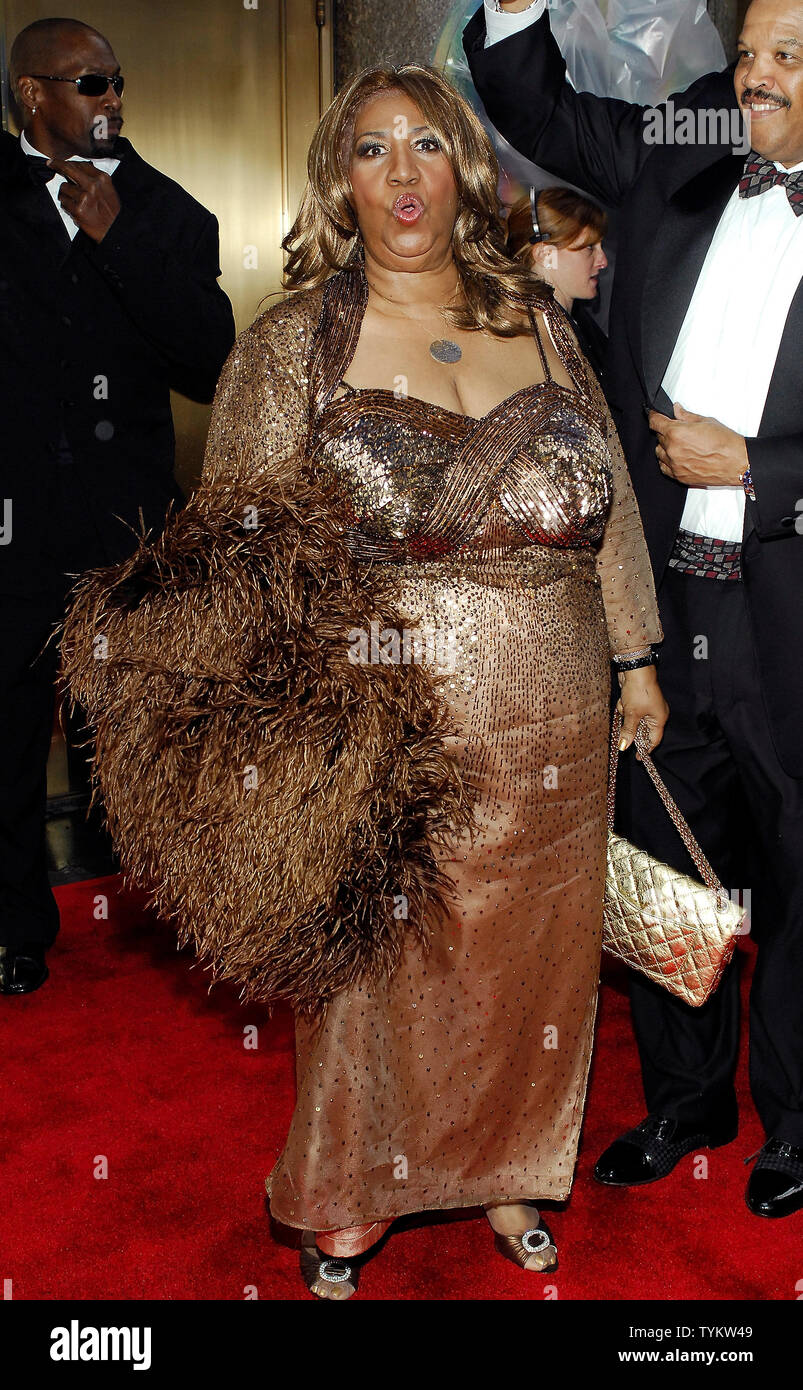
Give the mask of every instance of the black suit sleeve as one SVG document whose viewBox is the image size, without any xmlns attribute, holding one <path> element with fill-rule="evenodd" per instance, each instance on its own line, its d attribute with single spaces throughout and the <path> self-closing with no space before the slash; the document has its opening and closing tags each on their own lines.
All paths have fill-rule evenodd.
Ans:
<svg viewBox="0 0 803 1390">
<path fill-rule="evenodd" d="M 166 363 L 171 387 L 196 401 L 211 402 L 221 369 L 234 341 L 235 329 L 231 303 L 216 281 L 220 273 L 218 225 L 216 218 L 202 209 L 188 223 L 184 235 L 171 243 L 169 232 L 157 237 L 148 222 L 133 208 L 124 204 L 106 235 L 99 244 L 80 233 L 82 250 L 107 283 L 136 327 L 161 355 Z"/>
<path fill-rule="evenodd" d="M 539 166 L 580 187 L 612 208 L 623 201 L 655 146 L 645 141 L 645 113 L 653 109 L 624 101 L 576 92 L 566 79 L 566 66 L 550 27 L 547 13 L 532 25 L 486 48 L 484 10 L 477 12 L 463 33 L 463 45 L 476 88 L 493 125 L 519 152 Z M 697 96 L 712 78 L 707 76 L 694 83 L 687 91 L 671 99 L 677 105 L 695 105 Z"/>
<path fill-rule="evenodd" d="M 757 535 L 763 540 L 785 537 L 796 531 L 803 532 L 803 434 L 782 437 L 748 438 L 746 443 L 756 501 L 748 503 Z"/>
</svg>

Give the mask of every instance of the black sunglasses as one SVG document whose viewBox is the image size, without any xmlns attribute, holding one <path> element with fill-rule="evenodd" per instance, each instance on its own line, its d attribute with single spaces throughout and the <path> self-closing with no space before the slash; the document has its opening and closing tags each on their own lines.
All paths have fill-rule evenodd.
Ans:
<svg viewBox="0 0 803 1390">
<path fill-rule="evenodd" d="M 106 93 L 110 84 L 118 97 L 122 95 L 126 79 L 120 74 L 110 77 L 96 73 L 92 73 L 73 78 L 40 74 L 28 74 L 38 80 L 46 80 L 75 83 L 79 94 L 90 96 L 99 96 Z"/>
</svg>

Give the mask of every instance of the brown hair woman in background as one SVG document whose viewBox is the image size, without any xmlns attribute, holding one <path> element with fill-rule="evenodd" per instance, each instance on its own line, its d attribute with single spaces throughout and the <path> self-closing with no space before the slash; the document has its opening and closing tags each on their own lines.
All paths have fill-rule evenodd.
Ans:
<svg viewBox="0 0 803 1390">
<path fill-rule="evenodd" d="M 607 215 L 599 205 L 583 195 L 563 186 L 553 186 L 538 190 L 532 188 L 511 207 L 507 223 L 507 243 L 509 252 L 514 258 L 530 265 L 537 276 L 553 287 L 555 300 L 569 315 L 583 351 L 599 377 L 603 365 L 607 339 L 596 318 L 586 311 L 586 304 L 598 296 L 598 276 L 609 264 L 602 244 L 607 228 Z"/>
</svg>

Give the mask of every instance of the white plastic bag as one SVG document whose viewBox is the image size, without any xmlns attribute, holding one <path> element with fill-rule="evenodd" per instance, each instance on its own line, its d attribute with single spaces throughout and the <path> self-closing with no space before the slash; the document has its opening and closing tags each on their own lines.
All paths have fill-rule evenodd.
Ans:
<svg viewBox="0 0 803 1390">
<path fill-rule="evenodd" d="M 603 95 L 616 96 L 642 104 L 653 104 L 686 87 L 698 77 L 726 67 L 726 58 L 720 37 L 708 14 L 704 0 L 607 0 L 605 19 L 609 40 L 609 49 L 603 72 L 606 88 L 586 87 Z M 578 0 L 562 0 L 556 11 L 550 10 L 550 18 L 557 17 L 567 8 L 578 4 Z M 579 0 L 580 7 L 598 9 L 595 0 Z"/>
<path fill-rule="evenodd" d="M 576 89 L 648 105 L 663 101 L 672 91 L 680 91 L 701 75 L 727 66 L 721 39 L 707 12 L 704 0 L 598 0 L 549 0 L 550 25 L 566 61 L 569 78 Z M 462 32 L 478 6 L 478 0 L 456 0 L 443 29 L 432 60 L 476 106 L 477 100 L 462 47 Z"/>
</svg>

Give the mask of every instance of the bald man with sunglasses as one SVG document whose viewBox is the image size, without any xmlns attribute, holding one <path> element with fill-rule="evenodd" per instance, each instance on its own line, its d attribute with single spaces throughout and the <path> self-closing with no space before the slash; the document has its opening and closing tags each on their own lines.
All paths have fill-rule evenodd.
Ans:
<svg viewBox="0 0 803 1390">
<path fill-rule="evenodd" d="M 124 79 L 110 44 L 98 31 L 76 20 L 42 20 L 20 32 L 10 54 L 10 87 L 21 130 L 20 139 L 0 131 L 0 729 L 0 995 L 28 994 L 47 979 L 46 953 L 59 928 L 58 910 L 48 880 L 45 844 L 46 774 L 59 650 L 48 637 L 62 619 L 67 591 L 82 570 L 120 561 L 134 549 L 140 529 L 161 530 L 168 507 L 184 500 L 174 478 L 174 434 L 169 391 L 208 403 L 235 335 L 231 306 L 221 287 L 217 220 L 176 184 L 143 161 L 121 133 Z"/>
</svg>

